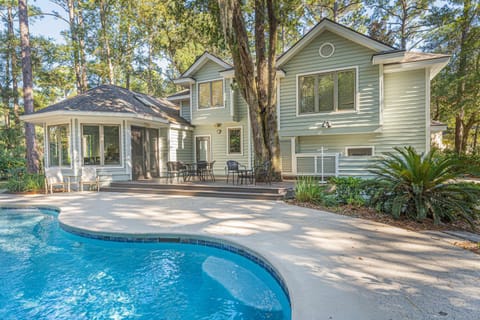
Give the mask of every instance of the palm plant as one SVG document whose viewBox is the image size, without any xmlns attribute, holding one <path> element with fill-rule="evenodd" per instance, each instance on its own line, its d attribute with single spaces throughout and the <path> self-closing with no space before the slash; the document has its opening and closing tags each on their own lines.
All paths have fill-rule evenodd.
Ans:
<svg viewBox="0 0 480 320">
<path fill-rule="evenodd" d="M 424 155 L 417 153 L 413 147 L 397 148 L 395 153 L 389 153 L 387 157 L 374 166 L 370 171 L 377 176 L 374 182 L 376 187 L 371 189 L 376 191 L 370 193 L 370 203 L 384 211 L 390 213 L 397 218 L 403 214 L 414 218 L 418 220 L 422 220 L 428 217 L 432 218 L 436 224 L 443 220 L 455 220 L 459 217 L 464 219 L 472 225 L 479 212 L 478 208 L 480 196 L 480 189 L 471 184 L 459 183 L 456 179 L 462 175 L 467 169 L 454 159 L 437 156 L 435 149 Z"/>
</svg>

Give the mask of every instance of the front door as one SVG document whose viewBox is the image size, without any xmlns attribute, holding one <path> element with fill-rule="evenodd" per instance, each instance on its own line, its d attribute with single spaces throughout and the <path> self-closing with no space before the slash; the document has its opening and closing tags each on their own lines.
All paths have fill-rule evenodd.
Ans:
<svg viewBox="0 0 480 320">
<path fill-rule="evenodd" d="M 133 180 L 146 179 L 159 176 L 158 155 L 158 130 L 141 127 L 131 126 L 131 141 L 132 163 L 132 176 Z"/>
<path fill-rule="evenodd" d="M 195 138 L 196 146 L 196 161 L 210 161 L 210 137 L 208 136 L 198 136 Z"/>
</svg>

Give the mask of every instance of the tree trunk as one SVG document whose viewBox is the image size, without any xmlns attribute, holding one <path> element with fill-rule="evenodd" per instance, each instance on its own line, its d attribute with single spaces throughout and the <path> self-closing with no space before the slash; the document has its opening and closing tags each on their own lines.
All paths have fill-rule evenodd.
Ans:
<svg viewBox="0 0 480 320">
<path fill-rule="evenodd" d="M 463 136 L 464 132 L 463 127 L 464 126 L 462 113 L 460 113 L 456 115 L 455 120 L 455 152 L 459 154 L 463 153 L 464 149 L 462 142 L 464 141 Z"/>
<path fill-rule="evenodd" d="M 8 21 L 8 48 L 10 60 L 11 68 L 12 93 L 13 99 L 13 108 L 15 126 L 20 124 L 19 113 L 19 109 L 18 89 L 17 58 L 14 30 L 14 23 L 12 11 L 13 4 L 11 2 L 8 7 L 7 19 Z M 9 86 L 9 84 L 6 85 Z"/>
<path fill-rule="evenodd" d="M 104 54 L 108 68 L 109 84 L 115 84 L 114 71 L 111 56 L 111 52 L 110 45 L 108 37 L 107 24 L 107 9 L 108 3 L 104 0 L 100 0 L 100 17 L 102 38 L 104 47 Z"/>
<path fill-rule="evenodd" d="M 83 18 L 83 10 L 81 0 L 77 4 L 77 16 L 78 24 L 77 28 L 78 36 L 78 43 L 79 47 L 78 48 L 80 60 L 80 83 L 81 93 L 85 92 L 88 88 L 87 71 L 86 61 L 85 48 L 85 28 Z"/>
<path fill-rule="evenodd" d="M 81 80 L 79 56 L 79 50 L 78 32 L 75 11 L 75 7 L 74 0 L 67 0 L 68 11 L 69 15 L 70 32 L 70 36 L 72 44 L 74 67 L 76 82 L 77 91 L 80 93 L 83 92 L 82 87 Z"/>
<path fill-rule="evenodd" d="M 22 57 L 23 92 L 24 108 L 26 114 L 33 113 L 34 109 L 33 100 L 33 81 L 31 59 L 31 54 L 29 37 L 28 14 L 27 0 L 18 0 L 19 12 L 20 36 L 21 41 Z M 25 123 L 26 148 L 27 168 L 28 172 L 33 173 L 38 173 L 39 167 L 39 162 L 37 148 L 35 138 L 35 128 L 33 124 Z"/>
<path fill-rule="evenodd" d="M 245 100 L 249 109 L 253 143 L 256 163 L 271 160 L 274 179 L 281 179 L 280 170 L 280 156 L 279 141 L 277 129 L 276 100 L 276 75 L 275 58 L 278 28 L 277 17 L 278 4 L 273 0 L 255 0 L 255 63 L 250 51 L 248 35 L 240 1 L 232 0 L 218 0 L 222 25 L 226 42 L 229 47 L 233 58 L 235 73 L 235 78 L 242 96 Z M 268 25 L 268 32 L 264 29 Z"/>
</svg>

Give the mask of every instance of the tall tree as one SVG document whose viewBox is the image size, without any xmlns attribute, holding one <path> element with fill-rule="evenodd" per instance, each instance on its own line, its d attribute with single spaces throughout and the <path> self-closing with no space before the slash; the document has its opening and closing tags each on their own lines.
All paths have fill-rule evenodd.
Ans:
<svg viewBox="0 0 480 320">
<path fill-rule="evenodd" d="M 19 16 L 20 34 L 22 57 L 23 92 L 24 110 L 26 115 L 34 112 L 33 97 L 33 80 L 32 69 L 31 54 L 29 30 L 28 19 L 28 13 L 27 0 L 19 0 L 18 3 L 19 8 L 18 10 Z M 33 124 L 29 123 L 25 123 L 26 150 L 27 168 L 30 173 L 37 173 L 39 170 L 39 158 L 37 150 L 35 135 L 35 128 Z"/>
<path fill-rule="evenodd" d="M 434 10 L 427 20 L 436 27 L 436 32 L 428 41 L 428 48 L 452 54 L 452 60 L 445 70 L 434 80 L 432 87 L 434 110 L 434 115 L 445 121 L 450 121 L 454 127 L 454 143 L 456 152 L 463 153 L 467 151 L 469 137 L 474 139 L 475 135 L 471 136 L 472 131 L 480 122 L 480 91 L 478 85 L 480 81 L 480 5 L 478 1 L 466 0 L 450 0 L 447 4 Z"/>
<path fill-rule="evenodd" d="M 235 73 L 235 77 L 240 93 L 248 105 L 253 136 L 253 142 L 256 161 L 262 162 L 268 160 L 272 161 L 272 169 L 276 178 L 281 179 L 279 138 L 277 128 L 276 99 L 276 55 L 280 5 L 279 1 L 269 0 L 255 0 L 253 4 L 254 20 L 253 39 L 255 52 L 255 59 L 250 48 L 249 31 L 246 24 L 246 15 L 245 6 L 239 0 L 218 0 L 220 16 L 225 39 L 233 58 Z"/>
<path fill-rule="evenodd" d="M 397 46 L 401 49 L 406 50 L 415 47 L 422 39 L 421 35 L 427 31 L 429 27 L 424 25 L 424 19 L 428 14 L 432 0 L 374 0 L 367 3 L 373 8 L 373 17 L 375 22 L 387 21 L 388 28 L 396 37 Z"/>
</svg>

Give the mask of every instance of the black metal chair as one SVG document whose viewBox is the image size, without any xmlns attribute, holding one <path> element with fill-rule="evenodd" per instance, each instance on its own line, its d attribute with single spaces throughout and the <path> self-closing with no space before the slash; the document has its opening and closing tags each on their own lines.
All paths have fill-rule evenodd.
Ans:
<svg viewBox="0 0 480 320">
<path fill-rule="evenodd" d="M 234 185 L 235 181 L 235 173 L 237 176 L 237 181 L 239 177 L 239 171 L 240 167 L 244 167 L 245 169 L 245 166 L 239 164 L 237 161 L 233 160 L 229 160 L 226 162 L 226 166 L 227 184 L 228 184 L 230 174 L 232 174 L 232 180 Z"/>
<path fill-rule="evenodd" d="M 207 162 L 207 166 L 205 170 L 204 174 L 206 178 L 211 178 L 213 182 L 215 182 L 215 178 L 214 174 L 213 167 L 216 161 L 215 160 L 211 162 Z"/>
<path fill-rule="evenodd" d="M 264 182 L 268 184 L 271 184 L 272 180 L 271 173 L 271 161 L 264 161 L 263 164 L 256 166 L 255 169 L 254 175 L 255 181 L 255 185 L 257 181 L 257 179 Z"/>
<path fill-rule="evenodd" d="M 177 176 L 177 182 L 179 182 L 179 177 L 185 178 L 186 166 L 183 162 L 179 161 L 170 161 L 168 162 L 167 163 L 167 182 L 168 182 L 170 178 L 170 183 L 173 183 L 173 178 Z"/>
<path fill-rule="evenodd" d="M 198 161 L 196 164 L 196 174 L 199 178 L 201 181 L 205 181 L 206 177 L 206 173 L 208 165 L 207 161 Z"/>
</svg>

